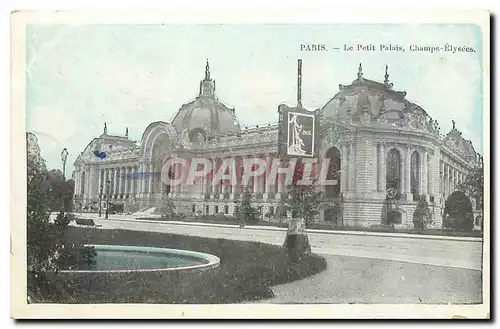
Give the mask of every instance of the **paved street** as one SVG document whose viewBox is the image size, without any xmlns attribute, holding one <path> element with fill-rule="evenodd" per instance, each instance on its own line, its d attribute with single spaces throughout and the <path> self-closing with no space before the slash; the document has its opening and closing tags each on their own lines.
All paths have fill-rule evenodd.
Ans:
<svg viewBox="0 0 500 329">
<path fill-rule="evenodd" d="M 463 240 L 447 239 L 427 239 L 389 236 L 385 234 L 381 235 L 347 234 L 329 232 L 325 233 L 316 233 L 308 232 L 309 238 L 313 252 L 328 255 L 335 255 L 350 256 L 398 261 L 479 270 L 481 269 L 481 252 L 482 244 L 480 240 L 472 238 Z M 143 220 L 123 219 L 97 220 L 95 221 L 105 229 L 118 228 L 122 229 L 159 232 L 216 238 L 221 238 L 245 241 L 256 241 L 280 245 L 284 242 L 286 231 L 273 229 L 261 229 L 230 227 L 226 225 L 217 226 L 209 225 L 204 226 L 181 223 L 174 224 L 167 222 L 158 223 Z"/>
<path fill-rule="evenodd" d="M 482 303 L 481 288 L 482 283 L 480 271 L 438 266 L 433 266 L 385 260 L 327 255 L 323 255 L 327 261 L 327 269 L 319 274 L 294 282 L 273 287 L 275 298 L 259 301 L 259 303 L 341 303 L 414 304 L 453 304 Z"/>
</svg>

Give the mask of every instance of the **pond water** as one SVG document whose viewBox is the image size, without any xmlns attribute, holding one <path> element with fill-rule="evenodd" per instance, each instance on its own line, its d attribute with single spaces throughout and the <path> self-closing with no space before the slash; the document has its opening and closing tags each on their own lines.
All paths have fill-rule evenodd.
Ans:
<svg viewBox="0 0 500 329">
<path fill-rule="evenodd" d="M 141 246 L 127 246 L 105 245 L 92 245 L 95 249 L 97 255 L 95 259 L 95 264 L 92 268 L 80 269 L 75 271 L 108 271 L 112 272 L 116 271 L 169 270 L 204 267 L 218 265 L 220 261 L 218 257 L 208 254 L 193 251 Z"/>
<path fill-rule="evenodd" d="M 95 270 L 109 270 L 132 269 L 151 269 L 172 268 L 187 267 L 197 265 L 207 264 L 208 260 L 183 255 L 152 252 L 153 253 L 137 251 L 105 250 L 96 249 L 97 253 Z"/>
</svg>

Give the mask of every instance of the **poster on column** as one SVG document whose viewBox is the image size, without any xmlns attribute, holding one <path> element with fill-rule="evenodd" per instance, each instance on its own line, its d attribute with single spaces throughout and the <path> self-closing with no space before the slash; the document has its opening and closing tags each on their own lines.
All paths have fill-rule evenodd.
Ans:
<svg viewBox="0 0 500 329">
<path fill-rule="evenodd" d="M 15 318 L 124 318 L 339 319 L 343 318 L 480 319 L 491 318 L 490 142 L 490 13 L 483 11 L 354 10 L 340 12 L 335 5 L 300 10 L 288 8 L 210 10 L 206 8 L 94 12 L 17 10 L 11 16 L 11 195 L 11 290 L 11 315 Z M 310 252 L 294 248 L 306 234 Z"/>
</svg>

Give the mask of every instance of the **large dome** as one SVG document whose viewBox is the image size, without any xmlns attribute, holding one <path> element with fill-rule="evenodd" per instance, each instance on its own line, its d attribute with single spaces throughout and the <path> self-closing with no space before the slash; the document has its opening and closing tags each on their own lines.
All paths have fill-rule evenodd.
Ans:
<svg viewBox="0 0 500 329">
<path fill-rule="evenodd" d="M 398 120 L 402 117 L 404 113 L 410 110 L 417 110 L 427 117 L 427 113 L 419 106 L 406 100 L 406 92 L 393 90 L 393 84 L 389 82 L 389 76 L 386 69 L 385 80 L 383 83 L 363 78 L 361 63 L 358 70 L 358 77 L 349 85 L 339 85 L 339 91 L 322 109 L 323 117 L 345 121 L 351 118 L 355 121 L 366 113 L 370 116 L 372 120 L 378 118 L 384 113 L 384 119 L 390 122 Z"/>
<path fill-rule="evenodd" d="M 237 120 L 234 109 L 230 109 L 218 100 L 215 96 L 215 82 L 210 77 L 210 73 L 208 61 L 205 72 L 205 79 L 200 82 L 200 92 L 198 97 L 193 101 L 181 107 L 172 121 L 172 125 L 179 130 L 188 129 L 188 131 L 201 131 L 206 135 L 217 135 L 231 133 L 240 131 L 240 126 Z"/>
</svg>

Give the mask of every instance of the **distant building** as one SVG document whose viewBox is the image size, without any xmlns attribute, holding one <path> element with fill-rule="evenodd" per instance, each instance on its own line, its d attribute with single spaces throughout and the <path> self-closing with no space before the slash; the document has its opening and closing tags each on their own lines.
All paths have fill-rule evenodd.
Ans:
<svg viewBox="0 0 500 329">
<path fill-rule="evenodd" d="M 455 127 L 445 135 L 440 134 L 438 122 L 434 120 L 419 106 L 406 100 L 406 92 L 394 90 L 386 69 L 384 82 L 365 79 L 360 64 L 356 78 L 351 84 L 339 86 L 339 92 L 320 109 L 321 117 L 320 158 L 332 158 L 330 164 L 340 169 L 340 184 L 324 188 L 324 198 L 318 220 L 332 222 L 337 225 L 356 225 L 367 226 L 385 224 L 413 227 L 412 216 L 419 198 L 425 196 L 433 210 L 434 227 L 441 227 L 443 208 L 447 198 L 482 159 L 475 151 L 471 141 L 463 139 L 461 132 Z M 142 211 L 156 206 L 164 195 L 170 194 L 184 212 L 212 214 L 221 212 L 230 215 L 236 210 L 234 200 L 241 196 L 241 188 L 218 184 L 213 185 L 208 177 L 193 186 L 166 186 L 159 175 L 145 175 L 130 180 L 130 174 L 145 173 L 159 173 L 166 156 L 193 156 L 210 158 L 216 163 L 226 157 L 242 158 L 259 156 L 266 159 L 275 157 L 278 150 L 278 124 L 243 129 L 237 119 L 235 110 L 226 106 L 215 97 L 215 81 L 211 79 L 208 62 L 204 77 L 199 86 L 199 96 L 194 100 L 181 106 L 171 123 L 160 121 L 153 122 L 145 130 L 139 142 L 129 140 L 127 131 L 126 136 L 110 136 L 105 128 L 104 133 L 90 142 L 74 162 L 75 178 L 75 201 L 78 207 L 84 207 L 98 200 L 101 192 L 105 195 L 109 192 L 113 203 L 137 203 Z M 273 215 L 289 188 L 281 183 L 268 186 L 263 178 L 248 183 L 253 196 L 253 203 L 265 214 Z M 104 159 L 95 155 L 105 151 Z"/>
</svg>

